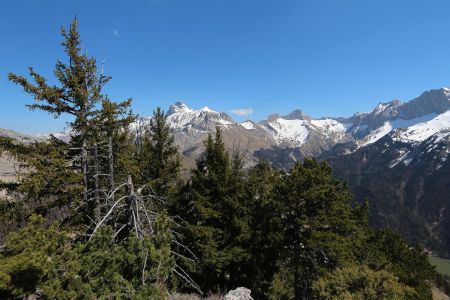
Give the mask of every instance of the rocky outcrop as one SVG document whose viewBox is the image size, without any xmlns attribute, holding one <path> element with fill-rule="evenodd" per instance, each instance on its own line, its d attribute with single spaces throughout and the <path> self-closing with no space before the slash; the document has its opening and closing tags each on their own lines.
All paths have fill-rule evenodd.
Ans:
<svg viewBox="0 0 450 300">
<path fill-rule="evenodd" d="M 238 288 L 230 291 L 224 296 L 224 300 L 253 300 L 253 298 L 251 296 L 251 290 L 248 289 L 244 287 L 240 287 Z"/>
</svg>

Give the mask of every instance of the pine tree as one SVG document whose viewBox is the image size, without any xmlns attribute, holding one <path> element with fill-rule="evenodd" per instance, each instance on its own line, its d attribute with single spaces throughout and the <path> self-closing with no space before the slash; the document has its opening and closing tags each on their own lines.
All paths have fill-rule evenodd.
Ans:
<svg viewBox="0 0 450 300">
<path fill-rule="evenodd" d="M 144 136 L 138 137 L 142 139 L 142 147 L 140 151 L 140 167 L 142 176 L 141 180 L 145 183 L 149 184 L 155 191 L 158 195 L 167 196 L 176 185 L 179 178 L 181 163 L 178 148 L 174 143 L 174 138 L 167 120 L 167 116 L 162 109 L 158 107 L 153 113 L 148 129 L 145 132 Z"/>
<path fill-rule="evenodd" d="M 282 233 L 281 219 L 278 213 L 278 203 L 275 198 L 274 192 L 280 178 L 280 172 L 270 167 L 267 162 L 261 161 L 249 171 L 248 179 L 244 181 L 248 206 L 250 234 L 248 250 L 251 254 L 250 260 L 246 263 L 246 269 L 245 273 L 248 274 L 245 285 L 250 288 L 255 299 L 262 299 L 268 297 L 270 287 L 274 274 L 277 270 L 277 263 L 281 246 L 281 231 Z"/>
<path fill-rule="evenodd" d="M 414 289 L 416 295 L 410 299 L 431 299 L 431 293 L 429 283 L 433 280 L 435 273 L 434 267 L 429 263 L 429 254 L 423 249 L 417 245 L 410 245 L 406 242 L 397 234 L 388 229 L 382 229 L 366 228 L 366 232 L 367 240 L 365 244 L 365 249 L 362 261 L 374 270 L 385 270 L 390 272 L 399 278 L 399 282 Z"/>
<path fill-rule="evenodd" d="M 205 151 L 202 156 L 197 162 L 197 167 L 192 172 L 191 182 L 189 188 L 189 195 L 185 200 L 189 202 L 186 208 L 188 212 L 186 218 L 189 222 L 188 229 L 188 244 L 200 259 L 198 278 L 206 291 L 222 291 L 237 285 L 245 275 L 242 267 L 243 263 L 249 259 L 249 254 L 246 248 L 248 244 L 249 233 L 247 220 L 248 214 L 243 201 L 244 192 L 242 183 L 243 175 L 240 162 L 234 160 L 232 164 L 223 142 L 221 130 L 217 128 L 214 136 L 209 134 L 205 142 Z"/>
<path fill-rule="evenodd" d="M 352 208 L 352 197 L 346 186 L 332 175 L 331 168 L 325 163 L 319 163 L 312 159 L 306 159 L 302 162 L 296 164 L 294 168 L 284 175 L 275 192 L 279 202 L 279 213 L 283 230 L 282 245 L 283 250 L 280 258 L 281 272 L 288 272 L 293 276 L 289 278 L 293 287 L 295 299 L 312 299 L 312 283 L 323 271 L 341 266 L 355 259 L 353 250 L 362 241 L 359 221 Z"/>
<path fill-rule="evenodd" d="M 138 167 L 133 154 L 134 153 L 133 140 L 134 138 L 130 132 L 129 127 L 136 119 L 131 110 L 131 99 L 117 103 L 113 102 L 108 99 L 103 99 L 101 108 L 95 112 L 95 117 L 92 122 L 94 129 L 94 135 L 93 144 L 97 147 L 103 148 L 103 157 L 107 158 L 102 162 L 105 166 L 103 172 L 108 174 L 108 189 L 113 190 L 117 181 L 121 182 L 125 181 L 128 174 L 136 174 Z"/>
<path fill-rule="evenodd" d="M 79 202 L 81 194 L 83 190 L 82 183 L 82 176 L 72 165 L 68 156 L 70 145 L 52 136 L 47 141 L 37 141 L 31 144 L 23 144 L 8 138 L 0 138 L 0 151 L 7 151 L 18 163 L 18 168 L 16 169 L 17 183 L 5 185 L 11 193 L 19 193 L 25 197 L 20 197 L 20 206 L 26 211 L 39 213 L 44 215 L 53 220 L 60 220 L 67 216 L 67 209 L 74 203 Z"/>
<path fill-rule="evenodd" d="M 63 114 L 69 114 L 74 120 L 70 122 L 70 126 L 74 133 L 74 135 L 71 140 L 71 148 L 75 148 L 79 149 L 81 159 L 80 164 L 80 169 L 83 176 L 83 198 L 84 202 L 88 202 L 88 141 L 92 134 L 92 128 L 91 123 L 95 110 L 96 105 L 104 98 L 102 91 L 103 87 L 111 78 L 98 73 L 95 59 L 88 56 L 82 52 L 82 44 L 78 30 L 78 21 L 74 19 L 68 30 L 62 29 L 61 32 L 63 39 L 62 45 L 68 57 L 68 64 L 58 60 L 54 70 L 54 74 L 61 86 L 52 86 L 48 84 L 46 79 L 31 67 L 29 69 L 29 75 L 33 78 L 34 84 L 24 77 L 11 73 L 8 76 L 11 81 L 23 87 L 24 91 L 34 96 L 37 103 L 26 105 L 32 110 L 40 110 L 45 111 L 57 118 Z"/>
</svg>

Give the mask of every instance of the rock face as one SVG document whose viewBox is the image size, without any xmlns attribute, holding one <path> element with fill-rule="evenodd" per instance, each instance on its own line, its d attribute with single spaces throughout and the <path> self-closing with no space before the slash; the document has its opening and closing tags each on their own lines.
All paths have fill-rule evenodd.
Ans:
<svg viewBox="0 0 450 300">
<path fill-rule="evenodd" d="M 11 138 L 20 142 L 27 144 L 31 143 L 39 139 L 39 137 L 37 137 L 21 133 L 12 130 L 6 129 L 4 129 L 0 128 L 0 137 L 4 137 Z"/>
<path fill-rule="evenodd" d="M 18 164 L 11 156 L 9 156 L 7 152 L 3 152 L 5 153 L 0 153 L 0 181 L 11 182 L 16 181 L 16 168 Z M 0 137 L 10 138 L 22 143 L 29 144 L 36 141 L 41 138 L 24 134 L 7 129 L 0 129 Z"/>
<path fill-rule="evenodd" d="M 224 297 L 224 300 L 253 300 L 253 298 L 251 296 L 251 290 L 248 289 L 244 287 L 240 287 L 236 289 L 228 292 Z"/>
</svg>

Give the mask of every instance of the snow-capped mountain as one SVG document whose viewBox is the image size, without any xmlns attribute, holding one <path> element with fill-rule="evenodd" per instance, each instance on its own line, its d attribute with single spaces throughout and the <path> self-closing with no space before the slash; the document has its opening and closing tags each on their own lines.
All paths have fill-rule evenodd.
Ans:
<svg viewBox="0 0 450 300">
<path fill-rule="evenodd" d="M 240 123 L 235 122 L 228 114 L 215 111 L 207 107 L 196 109 L 189 108 L 187 105 L 181 102 L 177 102 L 172 104 L 167 112 L 167 121 L 173 131 L 176 143 L 179 147 L 187 162 L 190 166 L 203 150 L 203 142 L 209 133 L 214 133 L 217 126 L 222 129 L 223 138 L 227 147 L 231 150 L 238 148 L 247 150 L 251 153 L 258 149 L 270 147 L 276 145 L 275 141 L 258 123 L 251 121 Z M 254 159 L 249 154 L 248 161 L 250 162 Z M 149 118 L 144 118 L 143 123 L 148 122 Z"/>
<path fill-rule="evenodd" d="M 368 113 L 358 113 L 346 120 L 352 125 L 349 130 L 356 140 L 359 146 L 365 146 L 375 142 L 387 134 L 395 131 L 395 134 L 398 139 L 413 143 L 421 142 L 434 134 L 446 129 L 450 127 L 450 89 L 445 88 L 425 92 L 420 96 L 408 102 L 403 103 L 397 100 L 385 103 L 381 103 L 372 111 Z"/>
<path fill-rule="evenodd" d="M 372 144 L 389 134 L 396 140 L 408 143 L 417 144 L 450 127 L 450 88 L 442 88 L 435 90 L 427 91 L 418 97 L 408 102 L 403 102 L 396 100 L 378 104 L 372 111 L 364 113 L 356 113 L 348 118 L 312 118 L 300 110 L 295 110 L 287 115 L 272 114 L 264 120 L 258 122 L 249 120 L 240 123 L 234 121 L 228 114 L 215 111 L 207 107 L 194 109 L 181 102 L 177 102 L 170 106 L 167 112 L 169 124 L 173 130 L 176 142 L 183 154 L 187 157 L 194 159 L 203 151 L 203 141 L 209 133 L 213 133 L 217 126 L 221 128 L 225 142 L 229 149 L 236 147 L 245 148 L 249 154 L 249 161 L 255 161 L 261 158 L 273 160 L 273 156 L 279 157 L 281 152 L 289 156 L 291 163 L 306 156 L 318 156 L 332 149 L 345 149 L 345 153 L 349 153 Z M 70 129 L 64 132 L 52 134 L 57 137 L 66 140 L 70 138 Z M 145 117 L 131 127 L 136 128 L 141 124 L 148 124 L 150 117 Z"/>
<path fill-rule="evenodd" d="M 331 149 L 336 145 L 350 142 L 356 145 L 351 151 L 370 145 L 388 134 L 392 134 L 395 139 L 410 143 L 419 143 L 443 130 L 450 128 L 450 89 L 443 88 L 437 90 L 427 91 L 420 96 L 408 102 L 402 102 L 398 100 L 378 104 L 372 111 L 365 113 L 357 113 L 348 118 L 321 118 L 317 119 L 310 117 L 297 109 L 285 116 L 274 114 L 259 122 L 248 120 L 240 123 L 236 122 L 226 113 L 217 112 L 207 107 L 196 109 L 189 108 L 186 104 L 179 102 L 172 105 L 168 111 L 168 121 L 174 132 L 176 141 L 183 153 L 193 158 L 202 152 L 202 142 L 208 133 L 212 133 L 217 126 L 221 128 L 227 145 L 231 148 L 237 145 L 247 148 L 250 154 L 251 160 L 255 158 L 267 158 L 268 152 L 273 153 L 277 151 L 289 152 L 289 148 L 297 154 L 290 154 L 292 161 L 307 156 L 317 156 Z"/>
<path fill-rule="evenodd" d="M 171 106 L 167 113 L 168 115 L 168 121 L 174 129 L 185 128 L 186 126 L 189 128 L 197 127 L 198 128 L 207 128 L 209 124 L 222 125 L 233 125 L 234 123 L 230 116 L 224 113 L 216 112 L 207 107 L 202 108 L 197 110 L 192 109 L 188 107 L 182 102 L 177 102 Z"/>
</svg>

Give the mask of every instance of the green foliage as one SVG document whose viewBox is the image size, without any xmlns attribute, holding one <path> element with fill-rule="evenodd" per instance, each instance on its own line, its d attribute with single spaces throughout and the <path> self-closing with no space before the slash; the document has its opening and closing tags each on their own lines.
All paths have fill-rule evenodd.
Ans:
<svg viewBox="0 0 450 300">
<path fill-rule="evenodd" d="M 103 166 L 103 170 L 99 170 L 100 173 L 113 173 L 114 180 L 120 182 L 125 181 L 128 174 L 132 174 L 136 176 L 139 171 L 135 157 L 134 137 L 131 133 L 129 129 L 130 124 L 136 119 L 131 110 L 132 99 L 116 103 L 106 99 L 102 100 L 101 108 L 96 111 L 93 121 L 92 143 L 98 146 L 100 154 L 97 158 L 99 160 L 98 165 Z M 108 147 L 111 147 L 111 151 L 109 151 Z M 112 170 L 108 169 L 112 166 Z"/>
<path fill-rule="evenodd" d="M 52 278 L 43 287 L 44 293 L 50 298 L 62 298 L 71 299 L 77 297 L 85 299 L 100 298 L 108 299 L 112 298 L 155 299 L 164 299 L 167 295 L 166 281 L 172 269 L 174 262 L 170 252 L 170 236 L 158 235 L 154 238 L 147 238 L 141 240 L 132 235 L 127 241 L 118 244 L 111 239 L 112 233 L 111 228 L 105 226 L 88 243 L 77 243 L 74 248 L 57 258 L 58 266 L 54 271 Z M 164 227 L 164 219 L 159 219 L 158 224 Z M 162 232 L 166 232 L 164 228 L 159 228 Z"/>
<path fill-rule="evenodd" d="M 192 172 L 192 177 L 187 198 L 186 209 L 187 213 L 185 217 L 188 222 L 187 243 L 201 259 L 198 276 L 203 288 L 208 291 L 218 291 L 226 288 L 237 283 L 246 275 L 242 273 L 242 263 L 249 259 L 248 244 L 249 235 L 248 222 L 249 213 L 246 206 L 242 182 L 243 178 L 242 167 L 237 161 L 231 163 L 229 155 L 224 146 L 220 130 L 218 127 L 214 136 L 209 135 L 205 142 L 205 151 L 203 157 L 197 161 L 197 167 Z"/>
<path fill-rule="evenodd" d="M 167 297 L 170 275 L 174 266 L 174 260 L 171 254 L 171 242 L 172 238 L 167 229 L 168 224 L 167 217 L 161 216 L 156 222 L 156 235 L 142 240 L 130 235 L 129 240 L 117 244 L 111 237 L 112 233 L 110 227 L 104 227 L 87 243 L 77 242 L 68 238 L 69 234 L 61 231 L 54 227 L 46 227 L 43 217 L 32 216 L 29 223 L 22 229 L 16 233 L 11 233 L 8 237 L 0 258 L 0 297 L 21 297 L 33 294 L 39 294 L 51 299 L 108 299 L 112 298 L 155 299 L 163 299 Z"/>
<path fill-rule="evenodd" d="M 63 232 L 58 231 L 56 227 L 46 228 L 44 218 L 34 215 L 30 218 L 30 222 L 21 230 L 8 236 L 2 252 L 0 256 L 0 264 L 2 267 L 0 270 L 0 296 L 5 298 L 26 296 L 37 292 L 37 288 L 48 279 L 49 275 L 55 267 L 53 257 L 59 255 L 63 250 L 67 240 Z"/>
<path fill-rule="evenodd" d="M 283 270 L 293 274 L 293 284 L 296 299 L 308 297 L 311 293 L 311 283 L 325 270 L 344 265 L 355 259 L 353 250 L 360 248 L 362 234 L 360 221 L 352 207 L 352 197 L 346 186 L 332 175 L 330 167 L 325 163 L 319 163 L 312 159 L 305 159 L 302 163 L 298 163 L 290 172 L 284 175 L 276 189 L 276 196 L 279 202 L 279 212 L 283 232 L 280 262 Z"/>
<path fill-rule="evenodd" d="M 167 196 L 172 193 L 178 181 L 181 167 L 181 162 L 177 146 L 174 143 L 174 137 L 167 121 L 167 115 L 158 106 L 150 120 L 149 128 L 145 130 L 143 136 L 139 137 L 141 140 L 141 149 L 139 149 L 140 154 L 138 158 L 140 163 L 141 177 L 141 181 L 148 184 L 154 189 L 157 194 Z"/>
<path fill-rule="evenodd" d="M 278 208 L 279 204 L 277 200 L 274 196 L 274 189 L 281 177 L 280 172 L 273 169 L 266 162 L 260 162 L 249 171 L 248 177 L 243 183 L 246 187 L 246 196 L 248 203 L 250 237 L 249 239 L 248 250 L 251 254 L 249 260 L 246 264 L 246 271 L 247 275 L 245 283 L 252 291 L 252 295 L 256 298 L 266 298 L 269 293 L 275 296 L 274 299 L 283 299 L 280 295 L 274 291 L 273 285 L 282 281 L 279 278 L 273 279 L 275 273 L 278 269 L 277 263 L 280 252 L 282 235 L 282 229 L 281 220 L 278 213 Z M 283 293 L 289 290 L 289 285 L 283 284 L 280 289 Z"/>
<path fill-rule="evenodd" d="M 385 270 L 375 271 L 371 270 L 367 265 L 354 266 L 339 268 L 316 281 L 313 286 L 314 291 L 320 299 L 329 300 L 397 300 L 414 298 L 415 293 L 413 289 L 399 282 L 398 278 Z"/>
<path fill-rule="evenodd" d="M 435 275 L 434 267 L 430 264 L 428 254 L 420 246 L 410 246 L 398 235 L 389 230 L 372 230 L 368 234 L 369 237 L 366 246 L 365 260 L 367 265 L 376 270 L 385 270 L 398 277 L 400 282 L 413 288 L 416 293 L 414 299 L 431 299 L 430 283 L 433 279 Z"/>
<path fill-rule="evenodd" d="M 68 57 L 68 62 L 64 63 L 58 60 L 54 70 L 54 74 L 61 86 L 51 86 L 47 84 L 47 80 L 36 72 L 30 66 L 29 75 L 33 78 L 34 84 L 24 77 L 11 73 L 8 76 L 11 81 L 23 87 L 24 91 L 32 95 L 38 103 L 27 105 L 31 110 L 41 110 L 52 114 L 55 118 L 67 113 L 71 115 L 75 118 L 70 124 L 73 130 L 85 138 L 88 130 L 89 120 L 93 115 L 95 106 L 103 97 L 101 89 L 111 78 L 98 73 L 97 70 L 96 60 L 85 55 L 82 50 L 82 44 L 78 30 L 78 23 L 75 18 L 70 26 L 69 30 L 62 29 L 61 32 L 63 39 L 62 45 Z"/>
<path fill-rule="evenodd" d="M 48 210 L 58 205 L 68 233 L 54 226 L 47 228 L 42 217 L 32 217 L 28 225 L 16 232 L 8 235 L 0 259 L 0 265 L 5 266 L 0 273 L 0 293 L 6 297 L 24 297 L 31 294 L 41 295 L 46 298 L 91 299 L 129 298 L 138 299 L 163 299 L 167 297 L 169 288 L 176 284 L 175 275 L 183 271 L 176 269 L 173 245 L 172 222 L 162 209 L 153 209 L 153 203 L 146 196 L 157 199 L 158 195 L 142 195 L 142 189 L 134 188 L 132 176 L 138 177 L 142 172 L 137 162 L 133 136 L 128 132 L 129 125 L 135 120 L 130 108 L 131 100 L 114 104 L 100 91 L 110 78 L 98 73 L 95 60 L 83 54 L 75 19 L 68 31 L 62 30 L 64 49 L 68 56 L 68 64 L 58 61 L 54 73 L 60 86 L 49 86 L 43 77 L 30 68 L 30 73 L 34 83 L 21 76 L 10 73 L 8 79 L 22 86 L 25 91 L 33 96 L 38 102 L 27 107 L 45 111 L 56 117 L 67 113 L 74 119 L 69 124 L 73 132 L 69 144 L 52 137 L 47 141 L 26 145 L 20 144 L 8 139 L 0 139 L 0 152 L 5 151 L 14 156 L 21 164 L 23 170 L 16 190 L 24 196 L 25 212 L 38 211 L 44 212 L 49 224 L 56 217 L 49 217 Z M 168 135 L 169 141 L 156 151 L 163 151 L 168 161 L 179 153 L 172 147 L 173 139 Z M 107 222 L 110 226 L 100 225 L 117 207 L 121 209 Z M 0 217 L 3 222 L 12 211 L 6 206 Z M 162 158 L 153 155 L 148 163 L 151 167 Z M 160 122 L 152 128 L 156 131 L 160 127 L 167 131 L 168 126 Z M 155 175 L 158 189 L 163 172 Z M 170 175 L 174 168 L 170 168 L 164 173 L 167 179 Z M 175 161 L 175 168 L 179 168 L 179 161 Z M 34 205 L 41 201 L 40 207 Z"/>
<path fill-rule="evenodd" d="M 0 245 L 4 243 L 7 234 L 23 226 L 26 222 L 31 213 L 31 209 L 22 201 L 9 201 L 5 199 L 0 199 Z"/>
</svg>

